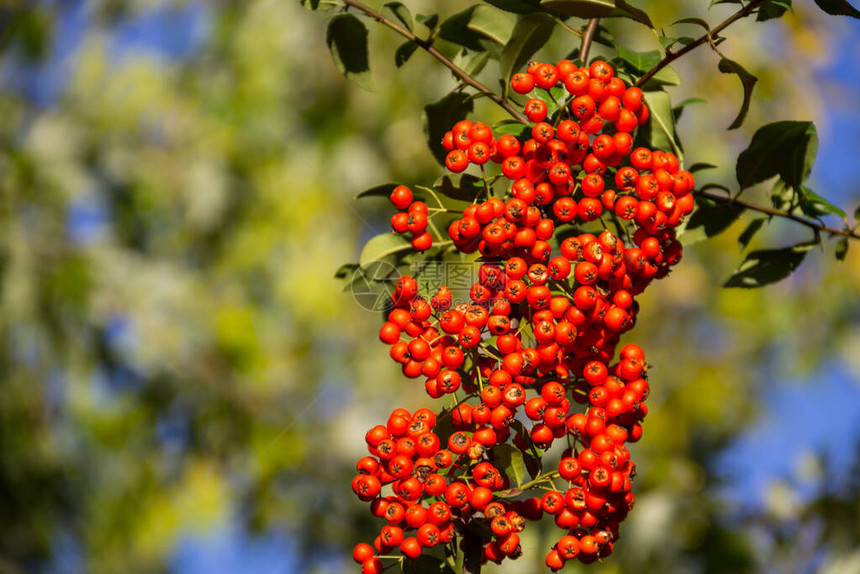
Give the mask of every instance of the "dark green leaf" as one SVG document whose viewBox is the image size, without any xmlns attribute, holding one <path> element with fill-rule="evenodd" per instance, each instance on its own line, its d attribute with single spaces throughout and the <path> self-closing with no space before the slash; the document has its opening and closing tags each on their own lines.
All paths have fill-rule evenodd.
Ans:
<svg viewBox="0 0 860 574">
<path fill-rule="evenodd" d="M 855 18 L 860 18 L 860 12 L 855 8 L 846 0 L 815 0 L 815 2 L 822 10 L 831 15 L 840 15 L 849 16 Z"/>
<path fill-rule="evenodd" d="M 399 21 L 404 27 L 410 31 L 413 29 L 413 18 L 408 8 L 400 2 L 389 2 L 384 5 L 381 10 L 382 14 L 390 19 Z"/>
<path fill-rule="evenodd" d="M 456 122 L 465 118 L 468 113 L 472 111 L 473 105 L 466 94 L 457 92 L 449 94 L 437 102 L 425 106 L 423 118 L 424 129 L 430 149 L 436 159 L 443 165 L 446 152 L 441 143 L 445 133 L 451 129 Z"/>
<path fill-rule="evenodd" d="M 557 12 L 568 17 L 575 17 L 585 19 L 607 17 L 616 9 L 615 2 L 611 0 L 543 0 L 540 4 L 544 7 Z"/>
<path fill-rule="evenodd" d="M 504 472 L 507 477 L 518 487 L 522 485 L 526 470 L 522 452 L 517 448 L 509 444 L 501 444 L 493 448 L 495 466 Z"/>
<path fill-rule="evenodd" d="M 737 116 L 728 129 L 736 129 L 741 126 L 748 112 L 754 87 L 758 81 L 757 77 L 751 74 L 735 61 L 726 58 L 722 58 L 719 64 L 719 69 L 722 73 L 731 74 L 736 74 L 741 81 L 743 89 L 743 100 L 741 108 Z"/>
<path fill-rule="evenodd" d="M 340 279 L 344 279 L 351 276 L 359 267 L 359 265 L 355 263 L 345 263 L 338 268 L 334 276 L 335 278 Z"/>
<path fill-rule="evenodd" d="M 644 72 L 654 67 L 660 62 L 661 58 L 659 51 L 636 52 L 619 45 L 618 50 L 619 57 L 628 64 L 635 70 L 640 72 Z"/>
<path fill-rule="evenodd" d="M 367 30 L 362 22 L 356 17 L 350 14 L 341 14 L 336 16 L 330 21 L 327 32 L 327 43 L 335 64 L 340 71 L 349 79 L 365 89 L 372 89 L 372 82 L 368 55 Z"/>
<path fill-rule="evenodd" d="M 547 10 L 541 6 L 539 0 L 483 0 L 486 2 L 504 11 L 519 14 L 528 14 L 536 12 L 544 12 Z"/>
<path fill-rule="evenodd" d="M 454 571 L 446 561 L 438 557 L 432 556 L 425 553 L 414 559 L 404 560 L 402 572 L 405 574 L 454 574 Z"/>
<path fill-rule="evenodd" d="M 726 230 L 730 225 L 736 221 L 745 210 L 734 204 L 726 204 L 706 199 L 699 198 L 697 208 L 690 218 L 685 231 L 685 244 L 713 237 Z"/>
<path fill-rule="evenodd" d="M 756 131 L 747 149 L 739 155 L 736 168 L 736 176 L 743 189 L 777 175 L 792 188 L 797 189 L 808 176 L 815 158 L 818 143 L 817 132 L 813 123 L 806 121 L 783 121 L 764 125 Z"/>
<path fill-rule="evenodd" d="M 692 17 L 687 17 L 675 21 L 672 25 L 681 24 L 694 24 L 702 27 L 705 31 L 710 32 L 710 27 L 708 23 L 704 20 L 700 18 Z"/>
<path fill-rule="evenodd" d="M 792 11 L 791 0 L 768 0 L 759 8 L 756 20 L 759 21 L 765 21 L 782 17 L 786 11 Z"/>
<path fill-rule="evenodd" d="M 740 235 L 738 239 L 740 250 L 743 251 L 747 248 L 750 242 L 756 234 L 762 227 L 766 221 L 766 218 L 756 218 L 751 221 Z"/>
<path fill-rule="evenodd" d="M 438 23 L 438 14 L 423 15 L 419 13 L 415 15 L 415 20 L 422 24 L 431 30 L 435 29 Z"/>
<path fill-rule="evenodd" d="M 619 12 L 617 15 L 627 17 L 643 24 L 654 30 L 654 26 L 650 18 L 646 12 L 629 4 L 624 0 L 617 0 L 615 2 Z M 617 14 L 611 14 L 612 17 Z"/>
<path fill-rule="evenodd" d="M 800 191 L 800 207 L 803 213 L 811 217 L 819 217 L 825 215 L 835 215 L 843 219 L 847 218 L 846 212 L 828 200 L 802 185 Z"/>
<path fill-rule="evenodd" d="M 499 62 L 502 78 L 506 86 L 510 84 L 510 80 L 514 73 L 525 65 L 531 58 L 548 40 L 551 35 L 555 25 L 553 18 L 545 14 L 533 13 L 520 18 L 513 30 L 510 40 L 505 46 L 502 51 Z"/>
<path fill-rule="evenodd" d="M 513 22 L 510 16 L 501 11 L 490 6 L 476 5 L 451 16 L 440 25 L 440 37 L 455 44 L 477 51 L 482 51 L 488 49 L 487 39 L 501 46 L 507 43 L 513 30 Z"/>
<path fill-rule="evenodd" d="M 456 200 L 472 202 L 484 189 L 484 184 L 482 179 L 470 174 L 462 173 L 464 174 L 457 174 L 445 175 L 439 178 L 433 185 L 434 189 L 448 197 Z"/>
<path fill-rule="evenodd" d="M 697 162 L 688 167 L 686 170 L 693 174 L 699 171 L 716 168 L 717 166 L 713 164 L 702 162 Z"/>
<path fill-rule="evenodd" d="M 729 4 L 743 4 L 742 0 L 711 0 L 709 7 L 713 7 L 714 5 L 731 3 Z"/>
<path fill-rule="evenodd" d="M 366 197 L 383 197 L 388 198 L 392 192 L 399 184 L 393 183 L 387 183 L 385 184 L 381 184 L 363 191 L 356 195 L 354 199 L 358 199 Z"/>
<path fill-rule="evenodd" d="M 568 17 L 575 17 L 584 19 L 608 17 L 627 17 L 639 22 L 653 29 L 652 21 L 646 12 L 629 4 L 624 0 L 543 0 L 540 5 Z"/>
<path fill-rule="evenodd" d="M 681 84 L 680 76 L 677 73 L 672 67 L 667 65 L 660 70 L 645 83 L 642 87 L 643 90 L 650 91 L 659 90 L 661 86 L 676 86 Z"/>
<path fill-rule="evenodd" d="M 860 222 L 860 207 L 858 207 L 854 212 L 854 219 L 855 223 Z"/>
<path fill-rule="evenodd" d="M 837 243 L 835 250 L 836 259 L 839 261 L 843 261 L 847 254 L 849 246 L 848 239 L 847 237 L 841 237 Z"/>
<path fill-rule="evenodd" d="M 363 267 L 375 261 L 385 260 L 388 261 L 395 260 L 397 255 L 404 253 L 412 248 L 410 241 L 401 235 L 390 233 L 383 233 L 372 238 L 367 242 L 362 250 L 359 261 L 359 265 Z"/>
<path fill-rule="evenodd" d="M 398 47 L 395 53 L 395 63 L 397 67 L 403 66 L 417 49 L 418 45 L 411 41 L 406 41 Z"/>
<path fill-rule="evenodd" d="M 778 209 L 787 209 L 796 207 L 796 199 L 798 198 L 798 194 L 796 190 L 785 183 L 782 179 L 778 179 L 774 184 L 771 193 L 771 200 L 774 207 Z"/>
<path fill-rule="evenodd" d="M 779 249 L 759 250 L 749 253 L 746 258 L 732 276 L 725 283 L 723 287 L 756 288 L 777 282 L 789 276 L 801 263 L 813 244 L 806 243 Z"/>
</svg>

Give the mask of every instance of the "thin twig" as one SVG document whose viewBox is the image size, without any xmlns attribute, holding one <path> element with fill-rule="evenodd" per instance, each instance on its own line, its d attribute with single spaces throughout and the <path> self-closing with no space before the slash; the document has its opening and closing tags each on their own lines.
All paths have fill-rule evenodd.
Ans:
<svg viewBox="0 0 860 574">
<path fill-rule="evenodd" d="M 750 15 L 757 7 L 765 2 L 765 0 L 753 0 L 748 4 L 708 32 L 703 35 L 677 52 L 667 52 L 663 59 L 638 80 L 635 85 L 639 87 L 643 85 L 661 70 L 672 62 L 683 56 L 701 45 L 711 42 L 723 30 L 736 21 Z"/>
<path fill-rule="evenodd" d="M 528 123 L 527 118 L 507 101 L 471 76 L 452 62 L 432 45 L 432 41 L 422 39 L 407 29 L 385 17 L 379 12 L 355 0 L 344 0 L 345 4 L 358 10 L 380 23 L 397 32 L 423 49 L 449 69 L 464 82 L 484 94 L 494 102 L 504 109 L 514 118 L 524 124 Z"/>
<path fill-rule="evenodd" d="M 586 28 L 582 36 L 582 41 L 580 51 L 580 59 L 583 65 L 587 65 L 588 54 L 600 20 L 597 18 L 590 19 Z"/>
<path fill-rule="evenodd" d="M 791 220 L 808 227 L 817 233 L 828 233 L 834 235 L 838 235 L 860 240 L 860 236 L 855 229 L 840 229 L 827 226 L 821 223 L 804 218 L 785 211 L 751 203 L 735 198 L 719 195 L 703 190 L 698 190 L 693 192 L 695 196 L 707 198 L 726 205 L 735 205 L 765 214 L 780 217 Z"/>
</svg>

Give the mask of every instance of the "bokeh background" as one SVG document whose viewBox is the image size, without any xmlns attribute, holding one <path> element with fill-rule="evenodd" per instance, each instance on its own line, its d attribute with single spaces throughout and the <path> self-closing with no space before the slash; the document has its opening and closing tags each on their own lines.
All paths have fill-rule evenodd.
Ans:
<svg viewBox="0 0 860 574">
<path fill-rule="evenodd" d="M 12 0 L 0 3 L 0 573 L 286 573 L 358 571 L 349 556 L 355 542 L 376 535 L 365 507 L 348 488 L 365 430 L 396 408 L 431 405 L 420 384 L 404 380 L 375 339 L 380 317 L 359 306 L 332 276 L 341 263 L 356 260 L 364 240 L 386 229 L 389 206 L 382 199 L 352 200 L 360 190 L 389 181 L 427 184 L 441 173 L 423 141 L 420 110 L 452 89 L 451 75 L 421 52 L 398 71 L 391 56 L 401 40 L 385 29 L 371 27 L 372 93 L 340 77 L 325 47 L 326 13 L 309 11 L 293 0 L 204 1 L 200 0 Z M 760 290 L 721 289 L 720 285 L 742 259 L 736 238 L 750 218 L 747 214 L 720 237 L 692 245 L 677 270 L 642 298 L 642 316 L 628 340 L 642 344 L 655 367 L 644 440 L 636 445 L 638 505 L 611 560 L 588 569 L 600 573 L 859 573 L 860 555 L 860 245 L 852 244 L 845 262 L 835 262 L 831 240 L 786 281 Z M 678 129 L 689 159 L 721 166 L 698 179 L 733 184 L 734 160 L 757 126 L 780 119 L 814 120 L 821 138 L 812 188 L 851 213 L 860 203 L 860 24 L 827 16 L 809 0 L 795 0 L 794 12 L 770 23 L 738 22 L 720 49 L 761 78 L 745 129 L 726 132 L 740 105 L 741 83 L 716 71 L 717 58 L 704 47 L 676 64 L 684 84 L 670 90 L 674 100 L 707 98 L 685 110 Z M 663 28 L 682 16 L 702 16 L 715 24 L 734 8 L 689 0 L 640 2 Z M 537 572 L 554 534 L 548 522 L 523 539 L 525 557 L 500 571 Z M 755 238 L 753 247 L 786 245 L 806 238 L 808 229 L 774 220 Z M 633 49 L 655 49 L 657 40 L 631 21 L 606 24 Z M 450 14 L 463 5 L 452 0 L 410 2 L 412 12 Z M 547 61 L 564 57 L 577 39 L 557 34 L 540 55 Z M 476 115 L 490 122 L 503 114 L 479 99 Z M 767 202 L 766 189 L 753 189 L 748 199 Z M 597 45 L 594 54 L 615 56 Z"/>
</svg>

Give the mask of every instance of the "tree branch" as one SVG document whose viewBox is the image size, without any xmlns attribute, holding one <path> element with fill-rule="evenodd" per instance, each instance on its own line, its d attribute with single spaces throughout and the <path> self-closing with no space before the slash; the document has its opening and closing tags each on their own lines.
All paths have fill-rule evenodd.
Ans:
<svg viewBox="0 0 860 574">
<path fill-rule="evenodd" d="M 483 551 L 483 544 L 481 538 L 467 527 L 463 529 L 463 551 L 464 555 L 463 562 L 463 574 L 481 574 Z"/>
<path fill-rule="evenodd" d="M 714 37 L 734 22 L 749 15 L 760 5 L 766 0 L 754 0 L 732 15 L 714 28 L 693 42 L 677 52 L 667 52 L 663 59 L 656 65 L 645 73 L 635 84 L 638 88 L 643 85 L 661 70 L 672 62 L 678 59 L 701 45 L 712 42 Z"/>
<path fill-rule="evenodd" d="M 754 211 L 772 216 L 780 217 L 794 221 L 807 227 L 818 233 L 828 233 L 832 235 L 838 235 L 860 240 L 860 236 L 855 229 L 840 229 L 827 226 L 821 223 L 798 216 L 786 211 L 755 204 L 738 199 L 715 194 L 704 190 L 695 190 L 694 195 L 712 200 L 725 205 L 737 205 L 745 208 Z"/>
<path fill-rule="evenodd" d="M 587 60 L 591 45 L 597 29 L 599 21 L 598 17 L 590 19 L 586 28 L 582 36 L 582 39 L 580 51 L 580 59 L 585 67 L 587 64 Z"/>
<path fill-rule="evenodd" d="M 469 85 L 485 95 L 498 105 L 504 109 L 514 118 L 527 125 L 528 121 L 523 114 L 500 96 L 478 81 L 456 65 L 434 47 L 431 41 L 424 40 L 405 28 L 387 18 L 377 11 L 355 0 L 344 0 L 345 4 L 358 10 L 378 22 L 397 32 L 402 36 L 415 43 L 448 68 L 465 83 Z"/>
</svg>

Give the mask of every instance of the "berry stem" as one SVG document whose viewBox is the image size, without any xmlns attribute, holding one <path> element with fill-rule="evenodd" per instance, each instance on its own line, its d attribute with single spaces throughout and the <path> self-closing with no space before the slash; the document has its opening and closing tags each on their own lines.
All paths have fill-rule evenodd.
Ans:
<svg viewBox="0 0 860 574">
<path fill-rule="evenodd" d="M 693 191 L 694 195 L 712 200 L 727 205 L 733 204 L 768 215 L 786 218 L 808 227 L 818 234 L 823 232 L 833 235 L 839 235 L 854 239 L 860 239 L 860 235 L 856 229 L 840 229 L 827 226 L 821 223 L 798 216 L 786 211 L 750 203 L 736 198 L 724 196 L 706 191 L 706 189 Z"/>
<path fill-rule="evenodd" d="M 528 120 L 523 114 L 500 96 L 457 66 L 433 46 L 432 40 L 425 40 L 387 18 L 379 12 L 355 0 L 344 0 L 345 4 L 362 12 L 371 18 L 393 30 L 416 44 L 448 68 L 464 82 L 484 94 L 494 102 L 505 110 L 514 118 L 522 123 L 527 124 Z"/>
<path fill-rule="evenodd" d="M 636 82 L 635 86 L 640 87 L 643 85 L 661 70 L 672 62 L 688 53 L 698 47 L 704 44 L 713 44 L 713 40 L 723 30 L 736 21 L 750 15 L 759 6 L 766 0 L 753 0 L 741 9 L 736 12 L 711 30 L 700 37 L 677 52 L 667 52 L 663 59 L 657 64 L 649 70 Z"/>
<path fill-rule="evenodd" d="M 587 60 L 591 45 L 599 23 L 599 19 L 597 18 L 590 19 L 586 28 L 582 36 L 582 41 L 580 51 L 580 59 L 584 67 L 587 65 Z"/>
</svg>

